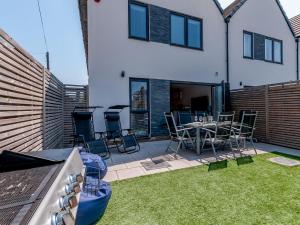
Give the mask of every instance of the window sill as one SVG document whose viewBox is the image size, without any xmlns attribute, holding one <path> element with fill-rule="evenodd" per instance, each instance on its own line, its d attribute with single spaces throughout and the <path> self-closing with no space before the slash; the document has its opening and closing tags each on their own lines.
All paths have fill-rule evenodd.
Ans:
<svg viewBox="0 0 300 225">
<path fill-rule="evenodd" d="M 182 45 L 178 44 L 170 43 L 170 46 L 181 47 L 182 48 L 196 50 L 200 51 L 204 51 L 204 49 L 202 48 L 188 47 L 190 46 Z"/>
<path fill-rule="evenodd" d="M 149 38 L 144 38 L 132 36 L 129 35 L 128 38 L 130 39 L 142 41 L 149 42 Z"/>
<path fill-rule="evenodd" d="M 255 59 L 253 57 L 243 56 L 244 59 L 248 59 L 253 60 Z"/>
</svg>

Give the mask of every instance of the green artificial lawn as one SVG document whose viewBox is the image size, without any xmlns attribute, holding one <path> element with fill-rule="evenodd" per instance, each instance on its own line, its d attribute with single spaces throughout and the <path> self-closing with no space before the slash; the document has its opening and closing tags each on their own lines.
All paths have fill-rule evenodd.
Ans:
<svg viewBox="0 0 300 225">
<path fill-rule="evenodd" d="M 112 183 L 113 194 L 106 212 L 102 219 L 98 223 L 98 225 L 203 225 L 259 225 L 263 224 L 274 225 L 289 225 L 300 224 L 300 167 L 289 168 L 272 163 L 266 159 L 278 156 L 280 153 L 271 153 L 237 161 L 222 162 L 208 166 L 202 166 L 169 172 L 122 181 Z"/>
</svg>

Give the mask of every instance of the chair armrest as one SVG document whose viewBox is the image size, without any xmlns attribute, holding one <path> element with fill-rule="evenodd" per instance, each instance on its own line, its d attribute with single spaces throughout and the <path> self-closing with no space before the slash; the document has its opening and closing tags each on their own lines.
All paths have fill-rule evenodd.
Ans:
<svg viewBox="0 0 300 225">
<path fill-rule="evenodd" d="M 195 128 L 182 128 L 184 129 L 179 129 L 176 131 L 180 132 L 184 131 L 193 130 Z M 178 128 L 178 127 L 177 126 L 177 128 Z"/>
<path fill-rule="evenodd" d="M 211 133 L 216 134 L 216 131 L 206 128 L 201 128 L 201 129 Z"/>
</svg>

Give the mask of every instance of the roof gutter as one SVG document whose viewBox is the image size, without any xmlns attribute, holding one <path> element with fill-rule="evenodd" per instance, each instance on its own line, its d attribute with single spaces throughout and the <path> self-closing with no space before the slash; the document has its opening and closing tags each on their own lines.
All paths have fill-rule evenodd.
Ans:
<svg viewBox="0 0 300 225">
<path fill-rule="evenodd" d="M 230 17 L 226 17 L 228 18 L 225 18 L 226 28 L 226 80 L 228 84 L 230 81 L 230 70 L 229 65 L 230 67 L 229 62 L 229 27 Z"/>
</svg>

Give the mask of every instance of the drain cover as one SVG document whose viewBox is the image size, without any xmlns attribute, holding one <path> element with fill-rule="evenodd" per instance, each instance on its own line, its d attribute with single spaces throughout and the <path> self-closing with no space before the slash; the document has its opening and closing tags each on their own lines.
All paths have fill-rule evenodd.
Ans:
<svg viewBox="0 0 300 225">
<path fill-rule="evenodd" d="M 300 161 L 295 160 L 283 157 L 276 157 L 274 158 L 270 158 L 269 161 L 285 166 L 290 167 L 298 166 L 300 165 Z"/>
</svg>

